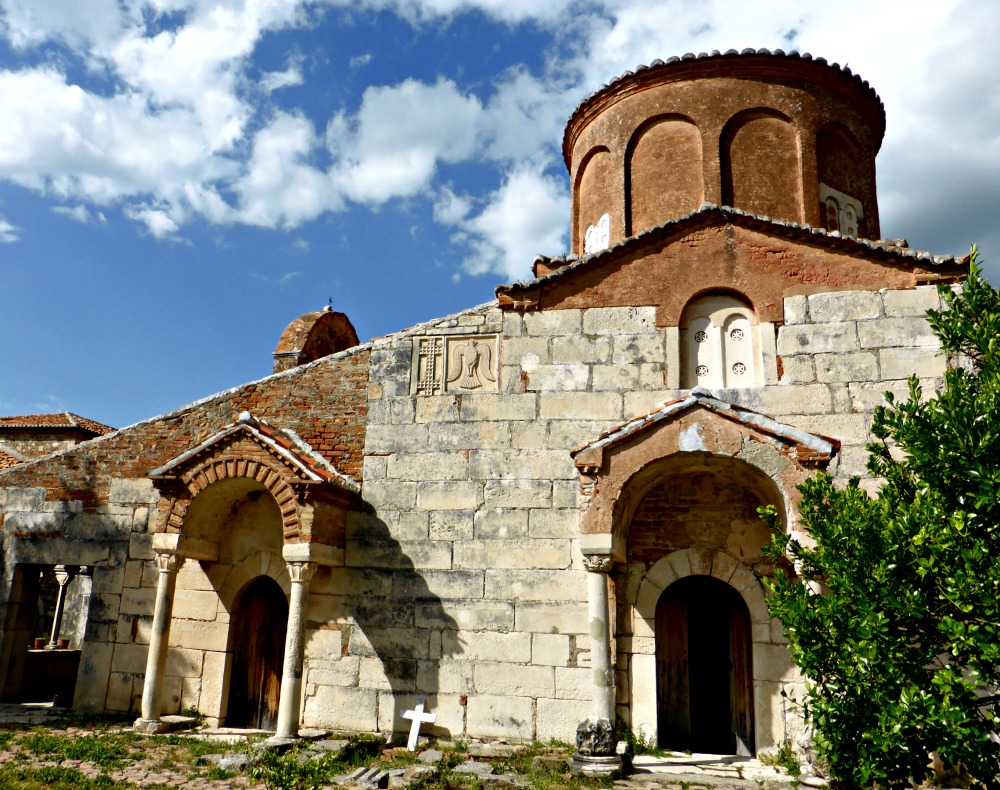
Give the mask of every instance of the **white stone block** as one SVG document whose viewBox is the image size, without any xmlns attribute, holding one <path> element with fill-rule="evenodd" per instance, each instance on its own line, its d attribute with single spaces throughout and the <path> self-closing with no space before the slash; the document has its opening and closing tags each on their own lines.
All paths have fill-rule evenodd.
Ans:
<svg viewBox="0 0 1000 790">
<path fill-rule="evenodd" d="M 815 356 L 808 354 L 796 354 L 781 358 L 782 366 L 781 384 L 803 384 L 813 382 L 817 379 L 813 361 Z"/>
<path fill-rule="evenodd" d="M 524 332 L 530 336 L 557 335 L 572 335 L 580 333 L 582 326 L 581 311 L 577 309 L 568 309 L 564 310 L 553 310 L 525 313 L 523 317 Z"/>
<path fill-rule="evenodd" d="M 120 607 L 119 611 L 123 614 L 131 614 L 152 616 L 155 602 L 156 592 L 155 588 L 125 588 L 121 597 Z"/>
<path fill-rule="evenodd" d="M 825 323 L 875 319 L 880 316 L 882 307 L 881 295 L 877 292 L 863 291 L 843 291 L 813 294 L 808 297 L 810 319 L 814 323 Z"/>
<path fill-rule="evenodd" d="M 486 480 L 490 481 L 515 479 L 530 480 L 574 479 L 580 477 L 568 452 L 564 450 L 473 450 L 470 454 L 470 477 L 474 480 Z"/>
<path fill-rule="evenodd" d="M 541 337 L 527 337 L 507 338 L 503 340 L 500 352 L 505 365 L 534 367 L 539 364 L 546 364 L 554 360 L 550 352 L 550 344 L 553 340 L 548 336 Z"/>
<path fill-rule="evenodd" d="M 177 590 L 174 600 L 173 609 L 173 617 L 181 619 L 215 621 L 219 604 L 219 595 L 215 591 L 185 590 Z"/>
<path fill-rule="evenodd" d="M 926 315 L 927 310 L 939 310 L 941 306 L 936 286 L 932 285 L 926 285 L 907 290 L 888 290 L 884 293 L 885 315 L 891 317 L 920 316 Z"/>
<path fill-rule="evenodd" d="M 571 538 L 576 536 L 579 531 L 580 512 L 576 509 L 543 508 L 531 510 L 529 518 L 529 535 L 533 538 Z"/>
<path fill-rule="evenodd" d="M 390 541 L 375 542 L 354 540 L 346 542 L 345 565 L 350 568 L 398 568 L 402 569 L 417 568 L 451 568 L 452 553 L 450 543 L 441 541 L 430 542 Z"/>
<path fill-rule="evenodd" d="M 553 482 L 553 499 L 552 506 L 555 508 L 571 508 L 576 509 L 579 507 L 580 484 L 578 480 L 558 480 Z"/>
<path fill-rule="evenodd" d="M 398 481 L 384 482 L 378 482 L 370 481 L 365 484 L 363 495 L 365 500 L 377 510 L 388 509 L 410 509 L 415 506 L 417 486 L 415 482 L 402 482 Z"/>
<path fill-rule="evenodd" d="M 780 681 L 793 678 L 790 673 L 794 666 L 790 652 L 787 646 L 758 643 L 753 644 L 753 660 L 754 676 L 756 680 Z"/>
<path fill-rule="evenodd" d="M 856 322 L 841 322 L 818 325 L 797 325 L 780 327 L 778 335 L 777 353 L 781 356 L 810 353 L 837 352 L 858 350 L 860 347 Z"/>
<path fill-rule="evenodd" d="M 416 484 L 416 503 L 418 508 L 426 510 L 451 510 L 474 509 L 483 503 L 483 489 L 481 483 L 469 482 L 449 481 L 451 482 L 423 482 Z"/>
<path fill-rule="evenodd" d="M 386 477 L 393 480 L 423 481 L 430 480 L 464 480 L 468 478 L 468 458 L 460 453 L 448 453 L 420 453 L 394 454 L 388 457 Z"/>
<path fill-rule="evenodd" d="M 429 514 L 429 539 L 437 541 L 449 541 L 467 539 L 472 539 L 474 535 L 474 527 L 473 522 L 474 510 L 447 510 L 445 511 L 434 511 Z"/>
<path fill-rule="evenodd" d="M 589 338 L 578 336 L 570 336 L 568 337 L 553 337 L 552 343 L 551 361 L 560 364 L 582 363 L 591 364 L 608 362 L 611 352 L 611 340 L 605 337 Z"/>
<path fill-rule="evenodd" d="M 565 666 L 569 663 L 571 650 L 570 637 L 566 635 L 536 633 L 531 635 L 532 642 L 531 663 L 536 665 L 553 666 L 558 667 Z"/>
<path fill-rule="evenodd" d="M 170 636 L 170 646 L 223 652 L 227 649 L 228 637 L 228 624 L 198 620 L 175 620 L 171 623 Z"/>
<path fill-rule="evenodd" d="M 886 348 L 878 351 L 881 371 L 881 376 L 883 380 L 908 378 L 911 374 L 922 378 L 943 376 L 947 368 L 947 358 L 943 353 L 923 348 L 907 348 Z"/>
<path fill-rule="evenodd" d="M 486 569 L 485 597 L 489 599 L 524 601 L 588 601 L 586 571 L 572 570 L 544 570 L 520 567 L 507 569 Z"/>
<path fill-rule="evenodd" d="M 330 656 L 326 658 L 318 658 L 307 651 L 307 667 L 306 678 L 309 683 L 320 686 L 324 685 L 345 687 L 358 686 L 361 656 Z"/>
<path fill-rule="evenodd" d="M 204 651 L 172 647 L 168 650 L 166 670 L 166 675 L 187 678 L 200 678 L 203 670 Z"/>
<path fill-rule="evenodd" d="M 539 415 L 543 419 L 600 420 L 613 420 L 622 418 L 622 395 L 609 392 L 603 393 L 575 392 L 573 393 L 543 393 L 540 397 Z"/>
<path fill-rule="evenodd" d="M 614 338 L 614 346 L 611 358 L 611 362 L 616 365 L 633 365 L 643 363 L 664 363 L 666 359 L 664 344 L 664 335 L 655 333 L 618 336 Z"/>
<path fill-rule="evenodd" d="M 302 725 L 309 727 L 366 732 L 374 732 L 377 728 L 378 691 L 371 689 L 319 685 L 314 695 L 306 698 Z"/>
<path fill-rule="evenodd" d="M 593 700 L 595 687 L 592 668 L 555 667 L 556 697 L 560 699 Z"/>
<path fill-rule="evenodd" d="M 415 402 L 415 414 L 414 418 L 416 423 L 430 423 L 437 424 L 451 422 L 456 422 L 460 419 L 457 397 L 453 395 L 418 396 Z"/>
<path fill-rule="evenodd" d="M 480 510 L 475 513 L 474 522 L 474 537 L 478 539 L 497 539 L 526 538 L 528 534 L 528 516 L 530 511 L 500 508 Z M 489 501 L 489 483 L 487 489 L 487 501 Z"/>
<path fill-rule="evenodd" d="M 528 664 L 531 660 L 531 634 L 514 632 L 507 633 L 459 631 L 447 630 L 442 633 L 442 651 L 444 655 L 470 662 L 489 661 Z"/>
<path fill-rule="evenodd" d="M 858 322 L 858 335 L 862 348 L 907 347 L 915 347 L 938 348 L 938 342 L 925 318 L 921 317 L 910 317 L 906 318 L 888 318 L 877 321 Z"/>
<path fill-rule="evenodd" d="M 593 366 L 592 391 L 603 391 L 624 392 L 634 390 L 640 387 L 640 370 L 638 364 L 630 363 Z"/>
<path fill-rule="evenodd" d="M 331 627 L 325 623 L 323 628 L 307 630 L 304 655 L 308 657 L 326 659 L 340 657 L 343 649 L 343 632 L 339 626 Z"/>
<path fill-rule="evenodd" d="M 436 715 L 435 723 L 423 724 L 419 732 L 423 735 L 454 738 L 462 735 L 464 730 L 465 711 L 460 695 L 436 694 L 426 696 L 424 700 L 425 710 Z M 405 711 L 414 709 L 423 694 L 380 691 L 379 696 L 379 732 L 408 733 L 413 722 L 402 715 Z"/>
<path fill-rule="evenodd" d="M 500 393 L 463 393 L 461 405 L 461 416 L 463 421 L 535 420 L 537 407 L 536 396 L 532 393 L 526 394 Z"/>
<path fill-rule="evenodd" d="M 516 569 L 528 567 L 551 569 L 567 568 L 570 564 L 570 542 L 566 540 L 544 539 L 527 539 L 502 541 L 489 540 L 455 541 L 454 546 L 454 567 L 459 568 L 505 568 Z"/>
<path fill-rule="evenodd" d="M 588 390 L 590 386 L 590 366 L 583 364 L 540 365 L 525 368 L 527 378 L 526 389 L 530 392 L 536 391 L 555 392 Z"/>
<path fill-rule="evenodd" d="M 877 360 L 875 352 L 855 352 L 853 353 L 819 354 L 815 356 L 816 379 L 821 382 L 836 382 L 869 381 L 877 380 L 879 376 Z"/>
<path fill-rule="evenodd" d="M 511 664 L 480 662 L 474 665 L 474 684 L 478 694 L 511 695 L 521 697 L 555 697 L 554 671 L 553 667 L 515 665 Z"/>
<path fill-rule="evenodd" d="M 809 323 L 808 304 L 808 297 L 801 295 L 796 296 L 792 296 L 784 298 L 784 323 L 787 325 Z"/>
<path fill-rule="evenodd" d="M 655 331 L 656 310 L 655 306 L 643 306 L 641 307 L 623 307 L 591 308 L 583 311 L 583 333 L 590 335 L 624 335 L 645 333 Z"/>
<path fill-rule="evenodd" d="M 834 414 L 832 415 L 808 415 L 789 417 L 788 422 L 803 430 L 815 434 L 838 439 L 844 444 L 853 445 L 863 444 L 870 440 L 870 415 L 864 414 Z"/>
<path fill-rule="evenodd" d="M 467 712 L 467 735 L 472 738 L 491 739 L 507 739 L 529 741 L 534 738 L 534 702 L 530 698 L 507 696 L 495 696 L 479 694 L 469 697 Z M 537 314 L 527 314 L 525 318 Z"/>
<path fill-rule="evenodd" d="M 441 599 L 482 599 L 484 590 L 484 570 L 423 570 L 410 572 L 398 572 L 393 574 L 392 597 L 403 600 L 433 597 Z"/>
<path fill-rule="evenodd" d="M 515 628 L 519 631 L 546 633 L 577 634 L 589 634 L 589 623 L 586 603 L 561 603 L 522 601 L 515 601 Z"/>
<path fill-rule="evenodd" d="M 830 388 L 824 384 L 805 384 L 803 385 L 781 385 L 761 388 L 741 393 L 741 402 L 751 408 L 773 417 L 780 417 L 791 414 L 816 414 L 831 413 L 833 404 Z"/>
<path fill-rule="evenodd" d="M 417 680 L 417 687 L 421 692 L 434 693 L 471 694 L 474 689 L 472 681 L 473 664 L 464 660 L 459 660 L 441 659 L 443 660 L 420 661 L 418 665 Z"/>
<path fill-rule="evenodd" d="M 506 601 L 487 601 L 462 599 L 430 602 L 417 601 L 415 605 L 415 626 L 434 629 L 456 629 L 468 631 L 512 631 L 514 624 L 514 603 Z"/>
<path fill-rule="evenodd" d="M 548 480 L 491 480 L 486 481 L 485 488 L 485 503 L 488 508 L 496 509 L 549 507 L 552 503 L 552 483 Z"/>
</svg>

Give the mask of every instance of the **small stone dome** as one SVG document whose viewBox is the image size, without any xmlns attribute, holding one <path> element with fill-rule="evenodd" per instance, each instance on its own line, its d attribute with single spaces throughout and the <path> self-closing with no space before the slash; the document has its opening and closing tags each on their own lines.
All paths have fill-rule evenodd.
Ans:
<svg viewBox="0 0 1000 790">
<path fill-rule="evenodd" d="M 705 203 L 730 206 L 769 218 L 840 231 L 845 236 L 877 239 L 880 235 L 875 180 L 875 159 L 885 131 L 885 111 L 876 91 L 849 70 L 803 53 L 760 50 L 730 51 L 653 62 L 626 74 L 592 94 L 573 112 L 564 133 L 563 152 L 570 175 L 572 195 L 572 251 L 577 255 L 592 253 L 692 212 Z"/>
<path fill-rule="evenodd" d="M 335 312 L 329 306 L 320 311 L 306 313 L 292 321 L 284 331 L 273 354 L 274 360 L 274 373 L 280 372 L 350 348 L 360 343 L 355 329 L 345 313 Z"/>
</svg>

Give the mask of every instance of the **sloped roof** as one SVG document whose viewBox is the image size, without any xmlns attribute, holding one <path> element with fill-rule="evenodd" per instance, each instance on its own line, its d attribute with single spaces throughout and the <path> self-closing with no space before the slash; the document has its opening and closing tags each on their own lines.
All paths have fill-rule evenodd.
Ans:
<svg viewBox="0 0 1000 790">
<path fill-rule="evenodd" d="M 340 472 L 292 430 L 276 428 L 261 420 L 255 418 L 248 412 L 242 412 L 237 422 L 212 435 L 194 447 L 148 473 L 151 478 L 170 477 L 189 462 L 229 436 L 242 432 L 248 433 L 291 466 L 308 482 L 327 482 L 352 493 L 358 493 L 361 487 L 353 478 Z"/>
<path fill-rule="evenodd" d="M 59 412 L 55 413 L 9 416 L 0 416 L 0 429 L 9 428 L 79 428 L 97 435 L 105 435 L 114 432 L 114 428 L 69 412 Z"/>
<path fill-rule="evenodd" d="M 505 296 L 509 298 L 514 294 L 531 290 L 544 284 L 567 277 L 585 268 L 590 268 L 620 259 L 646 244 L 664 240 L 713 224 L 731 224 L 798 242 L 818 245 L 834 250 L 902 266 L 920 265 L 940 268 L 945 275 L 953 269 L 957 272 L 967 266 L 968 256 L 937 255 L 903 246 L 896 240 L 870 240 L 847 237 L 838 232 L 771 218 L 727 206 L 704 203 L 697 210 L 625 239 L 609 248 L 588 255 L 555 257 L 536 256 L 535 261 L 560 267 L 547 274 L 528 280 L 497 286 L 495 292 L 503 307 Z"/>
<path fill-rule="evenodd" d="M 820 461 L 830 459 L 841 444 L 835 439 L 813 434 L 755 411 L 714 397 L 708 389 L 696 388 L 687 396 L 670 400 L 646 414 L 620 424 L 604 432 L 594 439 L 571 449 L 570 454 L 575 459 L 581 459 L 578 465 L 591 466 L 589 459 L 595 451 L 602 452 L 633 438 L 661 422 L 672 419 L 684 412 L 696 407 L 701 407 L 793 446 L 795 457 L 801 461 Z M 585 454 L 589 456 L 587 462 L 582 461 Z"/>
</svg>

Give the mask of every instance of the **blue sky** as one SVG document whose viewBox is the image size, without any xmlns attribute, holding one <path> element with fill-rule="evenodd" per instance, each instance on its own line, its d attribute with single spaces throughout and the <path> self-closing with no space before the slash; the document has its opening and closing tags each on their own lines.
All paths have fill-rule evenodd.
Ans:
<svg viewBox="0 0 1000 790">
<path fill-rule="evenodd" d="M 846 64 L 872 83 L 886 104 L 889 129 L 877 164 L 883 234 L 936 253 L 962 253 L 978 241 L 993 279 L 1000 275 L 1000 47 L 1000 5 L 991 0 L 844 0 L 836 4 L 726 0 L 352 0 L 0 0 L 0 333 L 0 414 L 68 410 L 120 427 L 271 372 L 271 350 L 288 321 L 331 300 L 367 339 L 492 299 L 495 284 L 527 276 L 534 253 L 561 254 L 568 249 L 568 186 L 559 148 L 563 123 L 574 106 L 601 84 L 642 63 L 691 51 L 753 47 L 797 49 Z"/>
</svg>

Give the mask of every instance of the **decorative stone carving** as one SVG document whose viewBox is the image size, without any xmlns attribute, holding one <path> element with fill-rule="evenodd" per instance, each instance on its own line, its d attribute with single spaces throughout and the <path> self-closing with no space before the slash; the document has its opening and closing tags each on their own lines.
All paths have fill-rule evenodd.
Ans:
<svg viewBox="0 0 1000 790">
<path fill-rule="evenodd" d="M 442 387 L 443 357 L 443 339 L 438 337 L 429 338 L 425 337 L 415 339 L 414 392 L 420 395 L 431 395 L 440 394 Z"/>
<path fill-rule="evenodd" d="M 606 249 L 610 246 L 610 218 L 608 212 L 601 216 L 596 225 L 589 225 L 585 233 L 585 240 L 584 253 L 591 254 Z"/>
<path fill-rule="evenodd" d="M 589 717 L 578 725 L 576 733 L 576 751 L 579 755 L 588 756 L 615 756 L 616 739 L 615 730 L 609 719 L 603 718 Z"/>
<path fill-rule="evenodd" d="M 498 388 L 498 335 L 465 335 L 453 337 L 423 337 L 414 339 L 414 361 L 411 377 L 411 393 L 419 395 L 435 395 L 447 392 L 495 392 Z"/>
<path fill-rule="evenodd" d="M 286 564 L 290 579 L 292 583 L 308 583 L 311 579 L 316 569 L 316 564 L 309 562 L 288 562 Z"/>
<path fill-rule="evenodd" d="M 609 572 L 613 564 L 613 561 L 610 555 L 604 555 L 597 554 L 593 555 L 584 555 L 583 560 L 584 565 L 588 571 L 593 572 L 605 573 Z"/>
<path fill-rule="evenodd" d="M 155 559 L 159 573 L 174 573 L 177 571 L 178 559 L 177 555 L 173 553 L 155 553 Z"/>
</svg>

